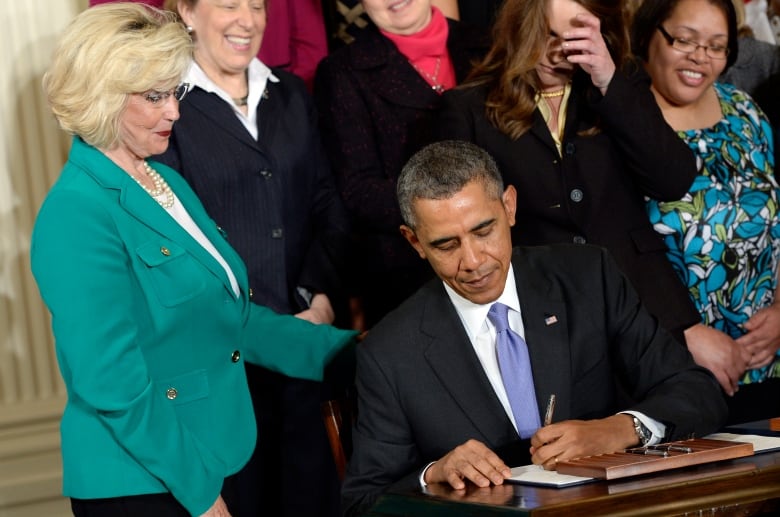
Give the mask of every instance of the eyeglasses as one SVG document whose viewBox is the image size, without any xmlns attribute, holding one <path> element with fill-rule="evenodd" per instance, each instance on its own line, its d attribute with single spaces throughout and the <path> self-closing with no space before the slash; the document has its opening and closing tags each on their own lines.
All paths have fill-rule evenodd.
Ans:
<svg viewBox="0 0 780 517">
<path fill-rule="evenodd" d="M 167 100 L 172 96 L 178 101 L 181 101 L 187 94 L 190 88 L 189 83 L 182 83 L 170 90 L 166 91 L 150 90 L 141 94 L 145 100 L 154 106 L 158 107 L 164 105 Z"/>
<path fill-rule="evenodd" d="M 692 41 L 682 38 L 672 37 L 660 24 L 657 28 L 669 45 L 675 49 L 686 54 L 691 54 L 700 48 L 703 48 L 707 56 L 713 59 L 726 59 L 729 53 L 729 49 L 727 46 L 717 45 L 702 45 Z"/>
</svg>

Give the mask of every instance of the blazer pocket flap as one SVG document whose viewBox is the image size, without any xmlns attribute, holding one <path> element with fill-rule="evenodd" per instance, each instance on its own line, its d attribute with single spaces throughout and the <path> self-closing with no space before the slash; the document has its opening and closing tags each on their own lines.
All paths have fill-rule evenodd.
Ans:
<svg viewBox="0 0 780 517">
<path fill-rule="evenodd" d="M 172 307 L 193 299 L 205 289 L 207 276 L 199 262 L 184 248 L 171 241 L 156 240 L 144 244 L 136 248 L 136 255 L 146 268 L 144 275 L 150 282 L 151 288 L 157 295 L 159 302 L 166 307 Z"/>
<path fill-rule="evenodd" d="M 165 379 L 156 382 L 157 390 L 168 400 L 178 405 L 190 402 L 204 398 L 209 395 L 209 385 L 206 370 L 201 369 L 178 376 Z"/>
<path fill-rule="evenodd" d="M 172 260 L 186 253 L 184 249 L 178 245 L 171 242 L 162 241 L 158 242 L 150 242 L 136 248 L 136 253 L 141 260 L 149 267 L 156 267 Z"/>
<path fill-rule="evenodd" d="M 630 231 L 631 238 L 635 246 L 640 253 L 663 251 L 667 251 L 668 249 L 661 235 L 655 231 L 651 226 L 646 227 L 636 228 Z"/>
</svg>

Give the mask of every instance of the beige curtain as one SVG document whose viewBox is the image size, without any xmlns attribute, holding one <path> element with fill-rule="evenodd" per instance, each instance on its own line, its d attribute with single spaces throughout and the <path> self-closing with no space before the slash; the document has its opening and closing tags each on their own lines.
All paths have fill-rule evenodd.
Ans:
<svg viewBox="0 0 780 517">
<path fill-rule="evenodd" d="M 40 299 L 29 269 L 29 251 L 30 235 L 35 216 L 45 193 L 56 178 L 67 153 L 69 139 L 58 129 L 47 108 L 41 90 L 40 83 L 57 36 L 71 19 L 87 6 L 87 0 L 3 0 L 0 4 L 0 121 L 0 270 L 0 517 L 51 516 L 70 515 L 68 502 L 61 495 L 58 421 L 66 395 L 58 373 L 47 312 Z"/>
</svg>

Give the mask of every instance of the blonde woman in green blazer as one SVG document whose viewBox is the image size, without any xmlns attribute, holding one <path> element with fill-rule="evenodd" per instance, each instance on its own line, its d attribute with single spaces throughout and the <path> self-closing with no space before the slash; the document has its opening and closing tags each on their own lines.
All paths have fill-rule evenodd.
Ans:
<svg viewBox="0 0 780 517">
<path fill-rule="evenodd" d="M 43 82 L 51 108 L 63 128 L 74 136 L 68 160 L 38 214 L 32 238 L 32 269 L 44 300 L 51 312 L 58 362 L 69 394 L 61 425 L 65 495 L 71 497 L 75 515 L 230 515 L 230 476 L 240 470 L 254 450 L 256 431 L 244 370 L 246 360 L 292 376 L 320 381 L 325 363 L 353 338 L 354 333 L 277 314 L 252 303 L 244 265 L 187 184 L 173 169 L 144 159 L 165 151 L 172 124 L 178 117 L 178 101 L 187 88 L 176 85 L 189 63 L 192 45 L 184 27 L 159 11 L 137 4 L 110 4 L 83 11 L 65 31 Z"/>
</svg>

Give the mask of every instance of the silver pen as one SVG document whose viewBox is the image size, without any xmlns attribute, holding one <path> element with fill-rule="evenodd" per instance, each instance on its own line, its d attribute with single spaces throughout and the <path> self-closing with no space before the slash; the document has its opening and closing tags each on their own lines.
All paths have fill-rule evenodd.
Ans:
<svg viewBox="0 0 780 517">
<path fill-rule="evenodd" d="M 544 420 L 544 426 L 551 425 L 554 411 L 556 398 L 555 394 L 551 394 L 549 398 L 548 404 L 546 410 Z"/>
<path fill-rule="evenodd" d="M 650 455 L 654 456 L 667 457 L 669 456 L 668 452 L 663 450 L 644 448 L 631 448 L 629 449 L 625 449 L 625 453 L 644 455 Z"/>
</svg>

